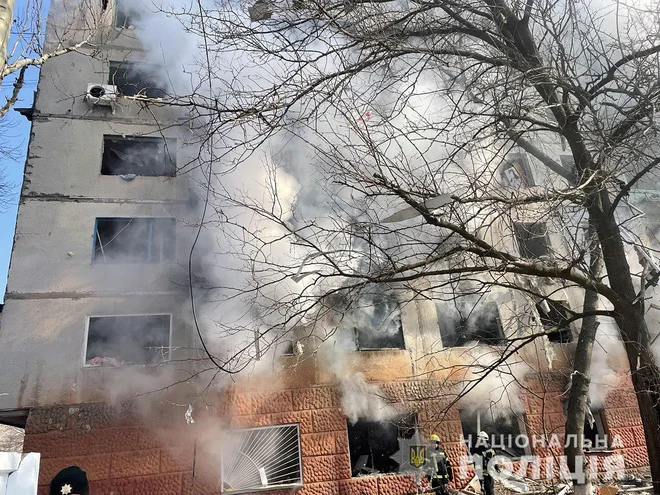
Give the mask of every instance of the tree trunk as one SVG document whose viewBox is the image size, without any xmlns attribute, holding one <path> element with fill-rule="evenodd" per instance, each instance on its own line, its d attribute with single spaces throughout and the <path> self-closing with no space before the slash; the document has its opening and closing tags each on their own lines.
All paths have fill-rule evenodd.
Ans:
<svg viewBox="0 0 660 495">
<path fill-rule="evenodd" d="M 611 204 L 607 190 L 603 187 L 598 197 L 600 205 L 591 205 L 588 211 L 595 221 L 607 274 L 612 288 L 622 299 L 616 302 L 612 301 L 618 316 L 615 318 L 623 340 L 629 364 L 633 384 L 636 393 L 645 435 L 651 473 L 653 480 L 654 493 L 660 495 L 660 372 L 650 347 L 650 338 L 644 315 L 644 298 L 640 297 L 638 301 L 625 251 L 617 222 L 614 215 L 608 214 Z"/>
<path fill-rule="evenodd" d="M 588 404 L 590 377 L 590 369 L 593 347 L 599 323 L 596 316 L 588 316 L 583 319 L 574 357 L 572 378 L 567 410 L 565 453 L 570 472 L 574 474 L 574 495 L 581 493 L 588 494 L 591 486 L 588 469 L 588 463 L 585 462 L 583 440 L 585 417 Z M 588 238 L 590 257 L 590 271 L 592 276 L 599 278 L 602 268 L 602 257 L 596 234 L 595 225 L 590 221 Z M 587 289 L 584 296 L 583 313 L 598 310 L 598 293 Z"/>
<path fill-rule="evenodd" d="M 13 15 L 15 0 L 0 0 L 0 75 L 3 71 L 6 64 L 8 55 L 7 52 L 13 18 Z M 0 76 L 0 83 L 2 79 Z"/>
</svg>

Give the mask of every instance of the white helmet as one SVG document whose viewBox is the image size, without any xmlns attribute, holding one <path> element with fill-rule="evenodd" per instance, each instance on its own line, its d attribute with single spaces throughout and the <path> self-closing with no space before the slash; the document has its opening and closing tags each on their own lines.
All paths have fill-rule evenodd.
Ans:
<svg viewBox="0 0 660 495">
<path fill-rule="evenodd" d="M 477 436 L 479 440 L 483 440 L 488 441 L 489 439 L 489 434 L 484 431 L 480 431 Z"/>
</svg>

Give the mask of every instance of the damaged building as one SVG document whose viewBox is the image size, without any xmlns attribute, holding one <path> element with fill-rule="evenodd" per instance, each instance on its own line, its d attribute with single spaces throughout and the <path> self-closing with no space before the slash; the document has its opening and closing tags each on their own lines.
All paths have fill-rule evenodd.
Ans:
<svg viewBox="0 0 660 495">
<path fill-rule="evenodd" d="M 132 34 L 135 17 L 116 0 L 99 14 L 104 21 L 94 58 L 76 51 L 53 59 L 43 67 L 33 108 L 22 111 L 33 122 L 0 336 L 0 423 L 25 427 L 24 452 L 40 452 L 40 488 L 44 494 L 51 478 L 62 468 L 75 464 L 86 470 L 93 495 L 143 494 L 296 493 L 303 495 L 401 495 L 418 492 L 423 483 L 410 455 L 412 447 L 426 444 L 429 434 L 438 434 L 455 467 L 454 487 L 466 486 L 475 471 L 466 461 L 469 444 L 482 429 L 495 436 L 494 448 L 518 467 L 526 456 L 538 456 L 542 463 L 526 467 L 528 476 L 544 478 L 560 473 L 555 457 L 562 449 L 551 438 L 564 436 L 566 390 L 578 326 L 564 324 L 581 301 L 581 293 L 567 290 L 535 303 L 526 324 L 548 329 L 560 326 L 538 352 L 522 355 L 530 363 L 513 392 L 515 405 L 495 411 L 487 398 L 455 401 L 457 388 L 471 359 L 517 332 L 520 324 L 510 322 L 516 299 L 504 290 L 448 302 L 410 296 L 405 302 L 386 292 L 375 294 L 363 304 L 369 311 L 343 327 L 344 333 L 333 338 L 351 343 L 343 356 L 348 373 L 341 380 L 317 359 L 307 331 L 293 332 L 274 358 L 280 363 L 276 377 L 247 376 L 201 391 L 188 382 L 198 369 L 185 361 L 202 354 L 189 309 L 186 265 L 192 237 L 187 215 L 194 201 L 183 167 L 195 159 L 197 148 L 189 144 L 190 128 L 180 123 L 180 111 L 166 106 L 167 84 L 151 61 L 143 62 L 138 40 Z M 607 356 L 612 373 L 605 398 L 593 407 L 584 435 L 596 446 L 590 454 L 600 472 L 613 456 L 621 455 L 623 473 L 643 472 L 648 466 L 643 427 L 624 355 Z M 509 249 L 531 259 L 548 255 L 556 241 L 543 223 L 515 223 L 516 238 Z M 533 186 L 535 170 L 524 157 L 516 157 L 500 169 L 501 179 L 512 187 Z M 125 400 L 117 390 L 136 380 L 154 392 L 146 399 Z M 368 403 L 358 409 L 347 403 L 348 390 Z M 50 25 L 46 43 L 55 43 L 56 30 Z M 516 442 L 520 436 L 543 439 L 536 442 Z"/>
</svg>

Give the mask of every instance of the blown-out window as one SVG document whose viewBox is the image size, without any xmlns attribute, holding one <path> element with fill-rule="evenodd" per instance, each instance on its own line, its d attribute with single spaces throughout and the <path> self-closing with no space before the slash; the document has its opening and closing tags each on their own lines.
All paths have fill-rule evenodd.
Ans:
<svg viewBox="0 0 660 495">
<path fill-rule="evenodd" d="M 171 218 L 97 218 L 95 227 L 93 261 L 98 263 L 113 262 L 136 263 L 169 261 L 174 259 L 175 251 L 175 219 Z"/>
<path fill-rule="evenodd" d="M 493 302 L 475 302 L 462 298 L 449 302 L 437 302 L 436 307 L 438 321 L 443 347 L 460 347 L 472 342 L 477 342 L 488 345 L 496 345 L 500 343 L 503 337 L 503 332 L 497 304 Z"/>
<path fill-rule="evenodd" d="M 353 310 L 351 316 L 354 320 L 354 327 L 356 343 L 359 350 L 398 349 L 405 349 L 399 304 L 394 296 L 384 293 L 365 294 Z"/>
<path fill-rule="evenodd" d="M 302 472 L 299 428 L 297 424 L 282 425 L 234 430 L 229 431 L 223 440 L 222 463 L 222 493 L 241 493 L 259 490 L 291 488 L 302 485 Z"/>
<path fill-rule="evenodd" d="M 515 189 L 522 187 L 534 186 L 534 181 L 529 162 L 526 156 L 521 154 L 514 154 L 507 157 L 500 167 L 500 181 L 504 187 Z"/>
<path fill-rule="evenodd" d="M 137 13 L 132 3 L 135 0 L 114 0 L 115 12 L 114 26 L 118 28 L 133 28 L 138 17 Z"/>
<path fill-rule="evenodd" d="M 117 87 L 119 95 L 131 97 L 138 96 L 149 98 L 162 98 L 166 96 L 166 92 L 163 84 L 159 82 L 157 75 L 159 72 L 159 68 L 155 66 L 136 62 L 118 61 L 111 61 L 110 65 L 109 78 L 108 83 Z"/>
<path fill-rule="evenodd" d="M 532 259 L 537 259 L 550 253 L 550 243 L 547 234 L 547 228 L 545 223 L 541 222 L 533 223 L 514 223 L 514 232 L 517 240 L 520 253 L 523 258 Z"/>
<path fill-rule="evenodd" d="M 103 139 L 103 152 L 101 174 L 106 175 L 120 175 L 133 174 L 139 176 L 174 176 L 176 172 L 175 156 L 176 152 L 176 139 L 170 138 L 132 136 L 128 137 L 124 136 L 106 135 Z"/>
<path fill-rule="evenodd" d="M 526 451 L 525 443 L 520 441 L 521 427 L 519 418 L 514 413 L 507 413 L 487 408 L 479 409 L 459 410 L 463 433 L 463 437 L 469 450 L 476 444 L 478 432 L 483 431 L 489 434 L 491 445 L 497 454 L 515 458 L 525 455 Z"/>
<path fill-rule="evenodd" d="M 164 314 L 151 315 L 92 316 L 88 320 L 88 326 L 86 352 L 86 364 L 90 366 L 108 366 L 112 367 L 138 364 L 142 365 L 158 363 L 168 358 L 170 339 L 170 315 Z"/>
<path fill-rule="evenodd" d="M 548 332 L 547 336 L 551 342 L 564 343 L 572 342 L 572 333 L 570 325 L 568 323 L 570 317 L 568 307 L 568 303 L 564 301 L 557 301 L 550 299 L 545 299 L 536 304 L 536 307 L 540 317 L 540 321 L 544 329 Z"/>
</svg>

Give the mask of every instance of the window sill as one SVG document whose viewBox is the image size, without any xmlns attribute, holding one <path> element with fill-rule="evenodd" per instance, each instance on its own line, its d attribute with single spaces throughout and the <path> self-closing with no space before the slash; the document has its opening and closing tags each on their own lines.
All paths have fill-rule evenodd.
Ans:
<svg viewBox="0 0 660 495">
<path fill-rule="evenodd" d="M 100 365 L 84 364 L 81 369 L 121 369 L 128 368 L 133 369 L 138 368 L 154 369 L 165 364 L 169 363 L 169 360 L 158 363 L 150 364 L 125 364 L 120 366 L 104 365 Z"/>
</svg>

